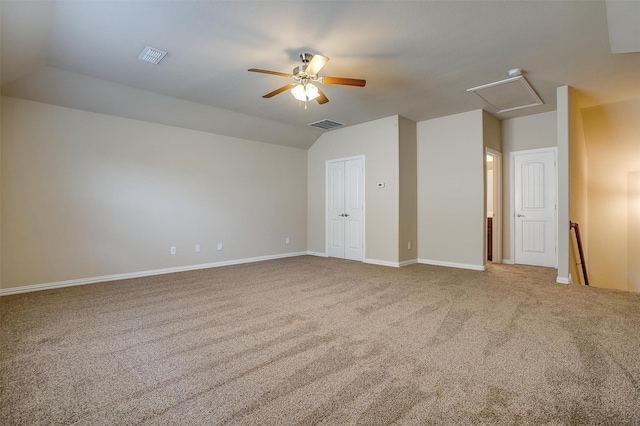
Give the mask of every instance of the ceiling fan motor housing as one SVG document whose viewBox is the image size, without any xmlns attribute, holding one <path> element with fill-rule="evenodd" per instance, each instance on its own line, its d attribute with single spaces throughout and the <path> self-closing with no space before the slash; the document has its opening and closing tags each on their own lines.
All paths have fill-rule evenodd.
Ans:
<svg viewBox="0 0 640 426">
<path fill-rule="evenodd" d="M 294 78 L 299 77 L 304 78 L 302 77 L 306 76 L 305 69 L 306 69 L 306 65 L 299 65 L 294 68 L 292 74 Z"/>
</svg>

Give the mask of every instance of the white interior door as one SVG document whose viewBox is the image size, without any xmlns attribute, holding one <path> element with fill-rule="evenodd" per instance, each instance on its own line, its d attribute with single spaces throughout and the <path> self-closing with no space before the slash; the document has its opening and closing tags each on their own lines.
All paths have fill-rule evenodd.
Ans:
<svg viewBox="0 0 640 426">
<path fill-rule="evenodd" d="M 556 206 L 557 202 L 556 191 L 556 183 L 555 150 L 537 150 L 533 152 L 514 153 L 514 189 L 515 263 L 540 266 L 557 267 L 556 240 Z"/>
<path fill-rule="evenodd" d="M 363 159 L 345 161 L 345 214 L 343 218 L 345 225 L 345 258 L 352 260 L 363 260 L 363 212 L 364 202 Z"/>
<path fill-rule="evenodd" d="M 345 202 L 345 167 L 344 160 L 340 162 L 333 162 L 328 164 L 327 176 L 328 230 L 328 255 L 331 257 L 345 258 L 345 228 L 344 224 Z"/>
<path fill-rule="evenodd" d="M 327 172 L 327 188 L 328 239 L 328 256 L 355 260 L 364 260 L 363 236 L 364 230 L 363 221 L 364 199 L 364 159 L 359 159 L 329 162 Z"/>
</svg>

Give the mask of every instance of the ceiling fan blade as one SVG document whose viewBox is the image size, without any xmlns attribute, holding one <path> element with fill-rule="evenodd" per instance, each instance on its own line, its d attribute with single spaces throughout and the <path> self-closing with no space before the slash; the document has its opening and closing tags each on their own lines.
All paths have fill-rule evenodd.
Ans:
<svg viewBox="0 0 640 426">
<path fill-rule="evenodd" d="M 324 104 L 329 102 L 329 100 L 319 87 L 318 90 L 319 96 L 316 98 L 314 99 L 320 104 Z"/>
<path fill-rule="evenodd" d="M 318 73 L 323 67 L 327 62 L 330 58 L 317 54 L 312 56 L 312 58 L 304 71 L 309 75 L 317 75 Z"/>
<path fill-rule="evenodd" d="M 279 88 L 261 97 L 266 98 L 270 98 L 272 97 L 296 86 L 296 83 L 292 83 Z"/>
<path fill-rule="evenodd" d="M 247 71 L 252 72 L 254 72 L 268 74 L 280 76 L 285 77 L 292 77 L 291 74 L 289 74 L 273 71 L 252 68 Z"/>
<path fill-rule="evenodd" d="M 324 84 L 346 85 L 362 87 L 366 86 L 366 80 L 358 79 L 347 78 L 333 77 L 321 77 L 320 82 Z"/>
</svg>

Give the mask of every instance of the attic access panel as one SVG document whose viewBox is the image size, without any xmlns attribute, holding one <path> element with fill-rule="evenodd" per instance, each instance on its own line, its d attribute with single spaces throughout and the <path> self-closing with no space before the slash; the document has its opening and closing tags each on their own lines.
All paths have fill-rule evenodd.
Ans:
<svg viewBox="0 0 640 426">
<path fill-rule="evenodd" d="M 524 77 L 520 75 L 496 82 L 483 85 L 468 89 L 467 92 L 470 92 L 498 113 L 503 113 L 523 108 L 543 105 L 543 101 L 539 97 Z"/>
</svg>

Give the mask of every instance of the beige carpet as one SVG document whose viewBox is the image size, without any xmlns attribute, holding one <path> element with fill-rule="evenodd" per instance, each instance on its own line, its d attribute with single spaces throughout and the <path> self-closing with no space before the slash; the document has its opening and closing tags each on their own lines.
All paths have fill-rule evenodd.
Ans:
<svg viewBox="0 0 640 426">
<path fill-rule="evenodd" d="M 492 264 L 486 273 L 414 264 L 400 269 L 305 256 L 287 259 L 24 294 L 0 298 L 0 425 L 129 424 L 195 425 L 216 424 L 536 424 L 640 424 L 640 294 L 555 284 L 555 269 Z"/>
</svg>

